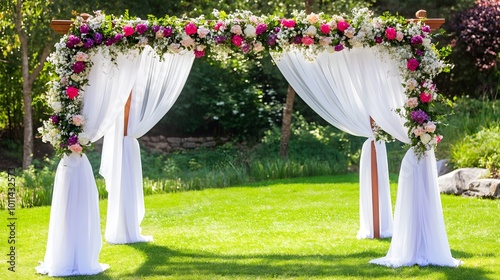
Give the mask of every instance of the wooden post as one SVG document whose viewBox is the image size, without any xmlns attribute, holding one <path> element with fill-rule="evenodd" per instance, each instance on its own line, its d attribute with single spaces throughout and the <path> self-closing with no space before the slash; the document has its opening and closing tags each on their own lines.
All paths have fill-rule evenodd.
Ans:
<svg viewBox="0 0 500 280">
<path fill-rule="evenodd" d="M 379 194 L 378 177 L 377 154 L 376 156 L 375 140 L 371 140 L 371 179 L 372 201 L 373 227 L 374 236 L 375 240 L 380 238 L 380 225 Z M 373 129 L 374 121 L 370 116 L 370 124 Z"/>
<path fill-rule="evenodd" d="M 130 109 L 131 103 L 132 91 L 131 91 L 127 101 L 124 108 L 124 136 L 127 136 L 128 124 Z"/>
</svg>

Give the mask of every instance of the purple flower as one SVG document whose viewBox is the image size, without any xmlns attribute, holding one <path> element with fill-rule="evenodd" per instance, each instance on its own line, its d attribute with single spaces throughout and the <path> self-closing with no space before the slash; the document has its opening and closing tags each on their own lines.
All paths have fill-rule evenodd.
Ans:
<svg viewBox="0 0 500 280">
<path fill-rule="evenodd" d="M 171 27 L 165 27 L 163 30 L 163 34 L 166 38 L 167 37 L 171 36 L 173 31 Z"/>
<path fill-rule="evenodd" d="M 281 30 L 281 28 L 279 27 L 275 27 L 275 31 L 274 29 L 275 33 L 279 33 Z"/>
<path fill-rule="evenodd" d="M 244 44 L 240 47 L 243 53 L 248 53 L 250 50 L 250 45 L 245 43 L 246 44 Z"/>
<path fill-rule="evenodd" d="M 94 41 L 91 39 L 89 38 L 85 40 L 84 45 L 85 48 L 88 49 L 92 48 L 94 44 Z"/>
<path fill-rule="evenodd" d="M 97 45 L 98 44 L 102 43 L 103 37 L 104 36 L 100 33 L 95 33 L 93 39 L 94 37 L 94 41 Z"/>
<path fill-rule="evenodd" d="M 58 115 L 54 115 L 50 117 L 51 122 L 54 124 L 58 124 L 59 122 L 59 117 Z"/>
<path fill-rule="evenodd" d="M 422 26 L 422 31 L 426 33 L 430 33 L 431 31 L 430 26 L 426 25 Z"/>
<path fill-rule="evenodd" d="M 68 48 L 72 48 L 76 45 L 80 44 L 81 42 L 80 38 L 74 35 L 69 35 L 67 44 L 66 44 Z"/>
<path fill-rule="evenodd" d="M 256 33 L 257 35 L 261 35 L 263 33 L 267 30 L 267 25 L 263 23 L 261 23 L 257 25 L 256 28 Z"/>
<path fill-rule="evenodd" d="M 72 66 L 74 72 L 78 74 L 79 73 L 83 72 L 85 70 L 86 66 L 84 62 L 82 61 L 77 61 L 73 66 L 73 68 Z"/>
<path fill-rule="evenodd" d="M 136 27 L 136 32 L 140 34 L 142 34 L 147 31 L 148 27 L 146 24 L 141 24 L 143 23 L 139 24 Z"/>
<path fill-rule="evenodd" d="M 421 56 L 423 54 L 422 51 L 417 49 L 416 51 L 415 49 L 415 54 L 419 56 Z"/>
<path fill-rule="evenodd" d="M 411 44 L 413 45 L 417 45 L 422 44 L 423 40 L 421 36 L 417 35 L 415 37 L 414 35 L 411 39 Z"/>
<path fill-rule="evenodd" d="M 420 109 L 419 110 L 413 111 L 411 112 L 411 116 L 412 120 L 418 123 L 418 124 L 422 124 L 426 121 L 428 120 L 428 116 L 425 112 Z"/>
<path fill-rule="evenodd" d="M 382 37 L 376 37 L 375 40 L 376 43 L 378 44 L 382 43 L 383 40 Z"/>
<path fill-rule="evenodd" d="M 112 38 L 107 38 L 105 42 L 103 43 L 107 46 L 111 46 L 114 42 Z"/>
<path fill-rule="evenodd" d="M 152 27 L 152 31 L 155 33 L 159 31 L 161 27 L 157 25 L 155 25 Z"/>
<path fill-rule="evenodd" d="M 77 135 L 74 134 L 69 137 L 67 142 L 69 146 L 73 145 L 78 143 L 78 139 Z"/>
<path fill-rule="evenodd" d="M 216 43 L 220 44 L 224 42 L 225 40 L 226 42 L 226 37 L 224 36 L 215 36 L 214 39 Z"/>
<path fill-rule="evenodd" d="M 299 35 L 295 36 L 293 39 L 293 43 L 296 44 L 301 44 L 302 42 L 302 37 Z"/>
<path fill-rule="evenodd" d="M 113 39 L 113 43 L 117 43 L 121 41 L 123 39 L 123 35 L 120 33 L 119 33 L 115 35 Z"/>
<path fill-rule="evenodd" d="M 85 34 L 89 33 L 90 31 L 90 30 L 89 26 L 88 26 L 84 24 L 85 25 L 80 26 L 80 33 Z"/>
<path fill-rule="evenodd" d="M 337 52 L 342 51 L 344 48 L 345 47 L 341 44 L 337 44 L 339 45 L 335 45 L 334 50 Z"/>
<path fill-rule="evenodd" d="M 277 36 L 276 34 L 271 34 L 272 35 L 269 35 L 268 42 L 269 46 L 270 44 L 271 46 L 276 44 Z"/>
</svg>

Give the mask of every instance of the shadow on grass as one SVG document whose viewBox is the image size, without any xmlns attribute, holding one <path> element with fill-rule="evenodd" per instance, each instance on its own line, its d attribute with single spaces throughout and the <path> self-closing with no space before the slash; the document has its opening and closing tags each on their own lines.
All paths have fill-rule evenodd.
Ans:
<svg viewBox="0 0 500 280">
<path fill-rule="evenodd" d="M 230 255 L 174 250 L 151 243 L 138 243 L 128 245 L 142 252 L 146 257 L 144 263 L 132 274 L 119 275 L 120 277 L 129 278 L 154 277 L 162 276 L 194 278 L 203 276 L 208 277 L 248 277 L 252 278 L 265 277 L 302 277 L 306 278 L 321 277 L 344 277 L 375 278 L 399 276 L 405 278 L 435 276 L 435 273 L 442 274 L 443 279 L 465 279 L 460 276 L 470 275 L 477 279 L 493 279 L 488 277 L 489 272 L 479 268 L 461 267 L 457 268 L 439 267 L 416 267 L 394 269 L 367 263 L 369 260 L 380 257 L 379 253 L 370 251 L 359 252 L 346 255 L 337 255 L 333 254 L 327 255 L 289 255 L 285 254 L 239 255 Z M 465 256 L 461 251 L 459 255 Z"/>
</svg>

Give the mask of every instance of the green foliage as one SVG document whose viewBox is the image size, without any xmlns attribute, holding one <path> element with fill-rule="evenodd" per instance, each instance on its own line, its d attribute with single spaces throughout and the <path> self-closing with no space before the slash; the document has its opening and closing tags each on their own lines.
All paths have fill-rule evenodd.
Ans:
<svg viewBox="0 0 500 280">
<path fill-rule="evenodd" d="M 484 128 L 472 135 L 468 135 L 461 141 L 452 146 L 452 162 L 458 167 L 475 167 L 488 168 L 492 176 L 500 176 L 500 158 L 499 154 L 500 148 L 500 125 L 489 128 Z"/>
</svg>

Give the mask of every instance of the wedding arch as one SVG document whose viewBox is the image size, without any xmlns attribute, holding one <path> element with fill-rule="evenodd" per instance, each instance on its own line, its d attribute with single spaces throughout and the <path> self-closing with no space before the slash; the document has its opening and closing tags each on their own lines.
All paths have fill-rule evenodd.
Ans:
<svg viewBox="0 0 500 280">
<path fill-rule="evenodd" d="M 98 199 L 94 176 L 85 152 L 92 143 L 105 136 L 100 172 L 105 179 L 108 192 L 108 215 L 104 237 L 110 244 L 151 241 L 153 237 L 141 235 L 140 225 L 145 213 L 142 189 L 142 174 L 138 139 L 154 126 L 171 107 L 182 90 L 194 60 L 209 54 L 221 60 L 229 56 L 258 55 L 267 50 L 287 80 L 301 97 L 322 117 L 331 124 L 349 133 L 368 138 L 363 146 L 360 167 L 360 223 L 359 238 L 393 237 L 387 256 L 370 262 L 393 267 L 417 265 L 458 266 L 460 262 L 451 256 L 445 229 L 438 188 L 434 148 L 441 139 L 438 113 L 432 105 L 439 97 L 432 79 L 447 67 L 431 41 L 429 26 L 418 20 L 408 21 L 400 17 L 385 15 L 376 18 L 368 9 L 356 9 L 349 15 L 335 15 L 294 13 L 292 18 L 280 18 L 273 16 L 257 16 L 246 10 L 228 14 L 214 10 L 214 21 L 203 18 L 181 19 L 171 17 L 142 19 L 125 16 L 116 17 L 97 12 L 87 17 L 77 16 L 69 32 L 61 38 L 49 60 L 54 65 L 57 78 L 52 83 L 46 99 L 54 112 L 39 130 L 44 142 L 50 142 L 62 158 L 56 172 L 45 261 L 36 270 L 41 273 L 57 276 L 100 273 L 109 266 L 97 262 L 101 246 Z M 389 135 L 411 146 L 402 163 L 393 224 L 384 138 Z"/>
</svg>

